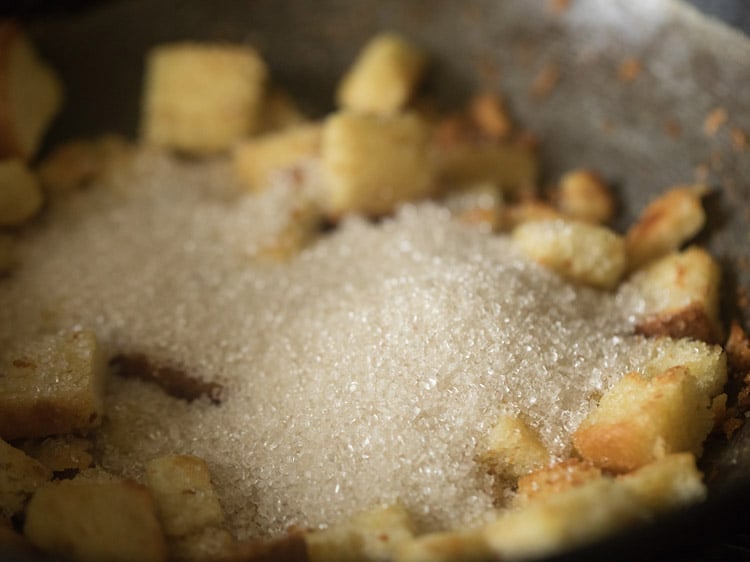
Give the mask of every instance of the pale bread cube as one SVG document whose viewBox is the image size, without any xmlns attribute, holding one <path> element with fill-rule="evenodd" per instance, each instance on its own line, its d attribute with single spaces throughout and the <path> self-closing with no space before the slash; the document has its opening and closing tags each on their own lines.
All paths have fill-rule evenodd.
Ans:
<svg viewBox="0 0 750 562">
<path fill-rule="evenodd" d="M 699 389 L 709 397 L 713 397 L 721 393 L 727 381 L 727 357 L 721 346 L 707 344 L 698 340 L 664 338 L 661 342 L 658 355 L 647 362 L 642 371 L 647 376 L 654 376 L 672 367 L 681 366 L 687 368 L 689 374 L 695 378 Z"/>
<path fill-rule="evenodd" d="M 14 23 L 7 21 L 0 21 L 0 157 L 17 157 L 24 160 L 30 160 L 35 154 L 40 144 L 44 133 L 62 104 L 62 87 L 54 71 L 40 59 L 34 47 L 24 32 Z"/>
<path fill-rule="evenodd" d="M 573 435 L 573 443 L 580 454 L 595 465 L 614 472 L 629 472 L 672 453 L 689 452 L 699 455 L 702 450 L 702 445 L 713 424 L 709 398 L 699 388 L 695 378 L 683 367 L 674 367 L 650 379 L 636 373 L 627 374 L 603 395 L 597 407 L 592 410 Z"/>
<path fill-rule="evenodd" d="M 43 196 L 38 181 L 22 160 L 18 159 L 0 160 L 0 227 L 17 226 L 22 224 L 32 218 L 39 210 L 43 203 Z"/>
<path fill-rule="evenodd" d="M 645 314 L 636 327 L 637 332 L 647 336 L 667 336 L 675 338 L 688 337 L 712 343 L 721 342 L 723 330 L 721 326 L 719 314 L 721 275 L 720 267 L 713 257 L 704 250 L 696 247 L 691 247 L 681 252 L 670 254 L 664 257 L 638 272 L 629 280 L 629 285 L 636 289 L 644 300 Z"/>
<path fill-rule="evenodd" d="M 504 415 L 500 418 L 487 436 L 484 443 L 477 456 L 479 461 L 486 465 L 491 472 L 505 478 L 515 479 L 523 475 L 547 465 L 550 461 L 550 455 L 538 437 L 523 420 L 515 416 Z"/>
<path fill-rule="evenodd" d="M 162 562 L 166 560 L 166 544 L 156 513 L 154 501 L 146 488 L 131 481 L 100 482 L 61 480 L 49 484 L 38 489 L 29 503 L 23 533 L 33 545 L 46 552 L 84 562 L 131 562 L 136 560 L 147 562 Z"/>
<path fill-rule="evenodd" d="M 27 500 L 39 486 L 51 479 L 52 475 L 51 470 L 39 462 L 27 455 L 21 450 L 14 447 L 0 439 L 0 516 L 10 517 L 22 511 Z"/>
<path fill-rule="evenodd" d="M 156 501 L 158 514 L 166 535 L 172 537 L 179 537 L 197 532 L 206 527 L 223 525 L 224 515 L 216 493 L 211 483 L 208 467 L 202 459 L 187 455 L 168 455 L 151 460 L 146 466 L 146 481 Z"/>
<path fill-rule="evenodd" d="M 338 218 L 347 213 L 359 213 L 375 216 L 391 213 L 399 203 L 428 196 L 432 193 L 433 181 L 427 146 L 429 135 L 425 123 L 415 115 L 407 114 L 390 117 L 383 117 L 346 112 L 339 112 L 328 118 L 323 130 L 322 154 L 326 188 L 326 212 L 333 218 Z"/>
<path fill-rule="evenodd" d="M 168 542 L 169 552 L 169 559 L 179 562 L 203 562 L 221 560 L 243 560 L 236 556 L 237 543 L 233 536 L 225 529 L 214 527 L 206 527 L 195 533 L 179 537 L 171 537 Z"/>
<path fill-rule="evenodd" d="M 365 46 L 350 69 L 341 80 L 337 94 L 338 105 L 345 109 L 382 115 L 394 114 L 403 108 L 409 100 L 421 77 L 426 63 L 426 57 L 422 51 L 406 39 L 391 33 L 383 33 L 371 39 Z"/>
<path fill-rule="evenodd" d="M 700 199 L 709 191 L 702 185 L 675 187 L 659 197 L 648 205 L 637 222 L 627 231 L 626 240 L 629 261 L 631 268 L 637 269 L 649 262 L 679 249 L 682 244 L 697 234 L 702 228 L 705 222 L 705 213 Z"/>
<path fill-rule="evenodd" d="M 433 164 L 436 170 L 437 180 L 443 189 L 451 190 L 479 183 L 490 183 L 498 186 L 503 192 L 511 197 L 515 197 L 535 187 L 538 175 L 538 158 L 529 148 L 517 143 L 486 143 L 480 144 L 458 143 L 452 146 L 435 151 L 433 155 Z"/>
<path fill-rule="evenodd" d="M 395 549 L 401 544 L 413 538 L 414 532 L 413 524 L 406 510 L 399 504 L 376 507 L 354 516 L 347 521 L 324 530 L 306 533 L 307 552 L 310 562 L 377 562 L 390 560 Z"/>
<path fill-rule="evenodd" d="M 127 163 L 134 154 L 134 148 L 123 138 L 116 135 L 108 134 L 96 139 L 86 139 L 70 141 L 55 147 L 52 151 L 40 164 L 37 171 L 41 186 L 48 195 L 58 195 L 70 192 L 87 185 L 93 181 L 106 176 Z"/>
<path fill-rule="evenodd" d="M 316 157 L 320 155 L 322 132 L 320 125 L 314 124 L 291 127 L 278 132 L 274 132 L 250 138 L 240 143 L 235 149 L 233 155 L 233 164 L 236 176 L 250 191 L 257 192 L 269 187 L 271 174 L 280 169 L 288 167 L 303 159 Z"/>
<path fill-rule="evenodd" d="M 561 177 L 556 194 L 557 205 L 562 213 L 576 220 L 592 223 L 599 224 L 608 222 L 614 215 L 615 207 L 613 195 L 599 176 L 590 170 L 579 169 L 568 172 Z"/>
<path fill-rule="evenodd" d="M 509 511 L 484 528 L 484 536 L 492 551 L 502 559 L 523 559 L 540 557 L 591 542 L 629 524 L 639 521 L 644 515 L 644 510 L 633 493 L 609 478 L 600 478 L 526 505 L 520 509 Z"/>
<path fill-rule="evenodd" d="M 267 70 L 264 62 L 255 50 L 247 46 L 224 44 L 207 44 L 184 42 L 157 46 L 148 55 L 146 63 L 145 87 L 142 105 L 141 135 L 147 143 L 195 154 L 209 154 L 226 150 L 241 138 L 255 131 L 258 124 L 258 114 L 263 99 Z"/>
<path fill-rule="evenodd" d="M 44 336 L 17 346 L 0 355 L 0 369 L 4 375 L 0 380 L 0 436 L 6 439 L 35 438 L 68 433 L 87 432 L 101 425 L 103 410 L 103 379 L 106 368 L 105 361 L 93 332 L 81 331 L 60 335 Z"/>
<path fill-rule="evenodd" d="M 83 470 L 89 468 L 94 462 L 91 452 L 94 444 L 88 439 L 71 435 L 65 435 L 58 437 L 50 437 L 40 441 L 26 441 L 21 444 L 21 449 L 27 454 L 55 472 L 60 472 L 70 470 Z"/>
<path fill-rule="evenodd" d="M 477 530 L 439 532 L 422 535 L 401 544 L 397 549 L 393 558 L 393 562 L 484 562 L 492 558 L 493 553 L 481 531 Z"/>
<path fill-rule="evenodd" d="M 665 456 L 631 473 L 619 477 L 619 481 L 638 497 L 640 502 L 648 507 L 654 513 L 688 505 L 704 499 L 707 493 L 706 488 L 702 481 L 702 475 L 696 466 L 695 457 L 690 453 L 682 453 Z"/>
<path fill-rule="evenodd" d="M 518 480 L 517 493 L 514 499 L 514 505 L 519 506 L 529 502 L 545 498 L 602 477 L 602 470 L 590 463 L 574 458 L 558 462 L 550 466 L 543 467 L 522 476 Z"/>
<path fill-rule="evenodd" d="M 625 244 L 622 238 L 612 231 L 604 227 L 575 221 L 554 220 L 552 221 L 537 221 L 524 223 L 514 229 L 512 236 L 514 242 L 526 256 L 573 282 L 605 289 L 612 288 L 618 283 L 626 268 Z"/>
</svg>

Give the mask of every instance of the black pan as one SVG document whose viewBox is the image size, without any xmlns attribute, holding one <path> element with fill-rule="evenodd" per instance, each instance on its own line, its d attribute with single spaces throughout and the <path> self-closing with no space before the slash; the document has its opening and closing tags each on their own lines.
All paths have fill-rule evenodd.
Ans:
<svg viewBox="0 0 750 562">
<path fill-rule="evenodd" d="M 67 90 L 65 110 L 51 131 L 48 143 L 111 130 L 136 135 L 143 55 L 147 48 L 160 42 L 182 39 L 243 41 L 258 47 L 269 62 L 275 80 L 292 92 L 314 116 L 331 110 L 335 83 L 364 41 L 380 29 L 398 30 L 417 41 L 435 56 L 427 87 L 446 108 L 458 106 L 472 91 L 491 88 L 507 93 L 514 115 L 543 138 L 543 161 L 548 181 L 571 167 L 585 166 L 597 169 L 616 186 L 622 202 L 621 227 L 631 222 L 649 199 L 675 184 L 692 182 L 699 169 L 716 191 L 708 200 L 709 226 L 700 239 L 719 258 L 726 271 L 724 291 L 728 314 L 738 288 L 750 287 L 750 235 L 750 149 L 740 150 L 732 143 L 729 127 L 750 131 L 750 39 L 673 0 L 573 0 L 564 15 L 553 15 L 543 0 L 355 0 L 117 0 L 108 2 L 71 2 L 64 11 L 54 2 L 21 1 L 16 7 L 31 14 L 57 6 L 57 13 L 31 19 L 29 28 L 42 53 L 62 74 Z M 746 426 L 728 443 L 711 445 L 703 463 L 711 498 L 703 505 L 665 517 L 644 528 L 633 530 L 560 559 L 571 559 L 750 559 L 750 541 L 743 534 L 741 511 L 750 499 L 750 430 Z M 750 23 L 750 6 L 743 1 L 704 0 L 700 4 L 740 23 Z M 542 68 L 551 65 L 560 72 L 559 84 L 547 97 L 529 97 L 530 84 Z M 713 138 L 702 130 L 704 117 L 717 106 L 727 109 L 730 124 Z M 624 84 L 617 80 L 617 68 L 624 58 L 633 56 L 642 62 L 644 71 L 634 82 Z M 750 318 L 748 309 L 738 311 L 741 317 Z"/>
</svg>

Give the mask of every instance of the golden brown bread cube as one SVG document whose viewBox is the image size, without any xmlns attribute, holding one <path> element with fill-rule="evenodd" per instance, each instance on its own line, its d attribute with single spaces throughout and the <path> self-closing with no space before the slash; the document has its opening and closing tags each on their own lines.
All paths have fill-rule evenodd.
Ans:
<svg viewBox="0 0 750 562">
<path fill-rule="evenodd" d="M 235 149 L 233 155 L 233 164 L 236 176 L 250 191 L 257 192 L 269 186 L 269 179 L 272 173 L 280 169 L 288 167 L 305 158 L 319 157 L 321 147 L 322 131 L 320 125 L 312 124 L 292 127 L 276 132 L 269 133 L 244 140 Z"/>
<path fill-rule="evenodd" d="M 400 504 L 379 506 L 354 516 L 345 522 L 320 531 L 305 533 L 309 562 L 348 562 L 383 561 L 390 560 L 395 549 L 413 537 L 414 531 L 413 524 L 406 510 Z"/>
<path fill-rule="evenodd" d="M 604 227 L 575 221 L 554 220 L 552 221 L 537 221 L 524 223 L 514 229 L 512 236 L 514 242 L 525 255 L 573 282 L 605 289 L 613 288 L 619 281 L 626 268 L 625 244 L 622 238 L 612 231 Z"/>
<path fill-rule="evenodd" d="M 24 32 L 14 22 L 0 21 L 0 157 L 17 157 L 24 160 L 30 160 L 36 152 L 46 129 L 59 110 L 62 102 L 62 87 L 55 73 L 39 57 L 34 47 Z"/>
<path fill-rule="evenodd" d="M 35 438 L 68 433 L 86 432 L 101 425 L 103 410 L 103 379 L 106 366 L 94 334 L 88 330 L 59 335 L 45 336 L 18 345 L 0 355 L 0 369 L 4 375 L 0 379 L 0 437 L 6 439 Z"/>
<path fill-rule="evenodd" d="M 51 470 L 26 454 L 21 450 L 14 447 L 0 439 L 0 516 L 10 517 L 22 511 L 27 500 L 37 488 L 53 477 Z"/>
<path fill-rule="evenodd" d="M 550 461 L 550 455 L 538 437 L 523 420 L 515 416 L 504 415 L 500 418 L 487 436 L 484 445 L 478 454 L 478 460 L 484 464 L 494 473 L 505 478 L 515 479 L 523 475 L 547 465 Z"/>
<path fill-rule="evenodd" d="M 702 444 L 713 424 L 709 400 L 685 367 L 674 367 L 650 379 L 637 373 L 627 374 L 608 391 L 604 394 L 596 408 L 592 410 L 573 435 L 573 443 L 580 454 L 595 465 L 614 472 L 629 472 L 672 453 L 689 452 L 699 455 L 702 450 Z"/>
<path fill-rule="evenodd" d="M 258 124 L 258 113 L 263 99 L 267 70 L 264 62 L 255 50 L 247 46 L 224 44 L 207 44 L 184 42 L 157 46 L 148 55 L 146 63 L 145 88 L 142 105 L 141 134 L 147 143 L 195 154 L 210 154 L 228 149 L 239 139 L 255 131 Z"/>
<path fill-rule="evenodd" d="M 668 336 L 674 338 L 687 337 L 713 343 L 722 341 L 722 328 L 719 315 L 719 297 L 721 281 L 721 269 L 712 256 L 702 249 L 695 247 L 691 247 L 681 252 L 670 254 L 658 260 L 635 274 L 629 282 L 640 294 L 644 300 L 645 314 L 636 327 L 637 332 L 647 336 Z"/>
<path fill-rule="evenodd" d="M 705 222 L 705 213 L 700 199 L 708 192 L 704 185 L 692 185 L 673 188 L 650 203 L 643 212 L 640 218 L 627 232 L 626 241 L 629 262 L 632 269 L 637 269 L 651 261 L 666 255 L 678 249 L 685 242 L 697 234 L 702 228 Z"/>
<path fill-rule="evenodd" d="M 468 106 L 468 110 L 472 120 L 477 126 L 484 137 L 494 140 L 499 140 L 508 136 L 512 131 L 513 127 L 511 119 L 500 96 L 492 93 L 485 93 L 476 96 L 471 100 Z"/>
<path fill-rule="evenodd" d="M 688 339 L 672 339 L 666 338 L 661 341 L 658 355 L 650 360 L 644 367 L 642 371 L 646 376 L 654 376 L 672 367 L 681 366 L 687 368 L 689 374 L 695 378 L 699 389 L 709 397 L 713 397 L 721 393 L 727 381 L 727 357 L 721 346 L 707 344 L 701 341 Z"/>
<path fill-rule="evenodd" d="M 521 505 L 530 501 L 545 498 L 602 477 L 602 470 L 587 461 L 572 458 L 554 464 L 550 466 L 545 466 L 518 478 L 517 494 L 514 499 L 514 505 Z"/>
<path fill-rule="evenodd" d="M 327 119 L 323 130 L 322 153 L 326 190 L 324 205 L 329 216 L 338 218 L 347 213 L 359 213 L 375 216 L 391 213 L 399 203 L 428 196 L 432 193 L 433 181 L 428 152 L 428 130 L 424 122 L 414 114 L 409 114 L 387 117 L 360 114 L 352 112 L 338 112 Z"/>
<path fill-rule="evenodd" d="M 456 531 L 429 533 L 404 542 L 396 550 L 393 558 L 393 562 L 451 562 L 455 561 L 470 562 L 484 562 L 491 559 L 493 553 L 480 530 L 469 530 L 467 531 Z"/>
<path fill-rule="evenodd" d="M 17 226 L 22 224 L 32 218 L 39 210 L 43 203 L 43 196 L 37 179 L 20 159 L 0 160 L 0 227 Z"/>
<path fill-rule="evenodd" d="M 146 481 L 156 501 L 158 514 L 166 535 L 172 537 L 178 537 L 195 533 L 206 527 L 213 526 L 220 526 L 224 520 L 222 509 L 210 480 L 210 475 L 206 462 L 197 457 L 186 455 L 168 455 L 151 460 L 146 466 Z"/>
<path fill-rule="evenodd" d="M 44 551 L 83 562 L 162 562 L 166 560 L 166 547 L 164 537 L 157 517 L 153 499 L 145 487 L 129 481 L 100 482 L 61 480 L 37 489 L 27 508 L 24 534 L 32 544 Z"/>
<path fill-rule="evenodd" d="M 421 77 L 426 63 L 426 57 L 423 52 L 409 41 L 393 33 L 383 33 L 371 39 L 365 46 L 348 72 L 344 75 L 338 89 L 337 98 L 340 108 L 381 115 L 392 115 L 404 107 L 409 100 Z"/>
<path fill-rule="evenodd" d="M 557 205 L 562 213 L 574 219 L 592 223 L 606 223 L 613 217 L 615 208 L 613 195 L 598 175 L 590 170 L 578 169 L 567 172 L 561 177 L 556 194 Z"/>
<path fill-rule="evenodd" d="M 20 445 L 21 449 L 27 454 L 55 472 L 60 472 L 70 470 L 83 470 L 89 468 L 93 462 L 91 451 L 93 444 L 90 440 L 72 435 L 65 435 L 58 437 L 51 437 L 41 440 L 27 440 Z"/>
<path fill-rule="evenodd" d="M 506 194 L 512 197 L 533 189 L 536 183 L 538 174 L 538 159 L 532 150 L 518 143 L 484 143 L 480 144 L 466 143 L 458 143 L 449 147 L 437 149 L 433 155 L 434 166 L 436 170 L 437 180 L 443 189 L 450 190 L 480 183 L 490 183 L 496 185 Z"/>
<path fill-rule="evenodd" d="M 558 220 L 564 220 L 565 216 L 558 210 L 550 204 L 542 200 L 533 198 L 532 199 L 522 200 L 517 203 L 509 205 L 505 208 L 501 222 L 501 226 L 504 230 L 511 231 L 520 225 L 528 222 Z"/>
<path fill-rule="evenodd" d="M 493 552 L 502 559 L 519 559 L 536 558 L 593 541 L 618 529 L 642 519 L 647 512 L 633 493 L 609 478 L 600 478 L 526 505 L 519 509 L 506 512 L 483 529 L 484 537 Z"/>
</svg>

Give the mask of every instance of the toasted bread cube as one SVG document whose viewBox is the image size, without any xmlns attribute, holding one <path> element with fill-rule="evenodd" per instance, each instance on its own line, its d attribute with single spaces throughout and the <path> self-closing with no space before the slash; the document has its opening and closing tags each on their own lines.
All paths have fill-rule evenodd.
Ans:
<svg viewBox="0 0 750 562">
<path fill-rule="evenodd" d="M 0 439 L 0 516 L 10 517 L 20 512 L 28 499 L 37 488 L 52 478 L 52 471 L 20 450 Z"/>
<path fill-rule="evenodd" d="M 387 506 L 379 506 L 355 516 L 346 522 L 321 531 L 306 533 L 307 552 L 310 562 L 339 562 L 380 561 L 390 560 L 395 549 L 401 544 L 413 538 L 414 530 L 412 521 L 403 506 L 396 504 Z"/>
<path fill-rule="evenodd" d="M 636 269 L 653 260 L 664 256 L 676 250 L 701 230 L 705 222 L 705 214 L 700 200 L 707 193 L 707 188 L 702 185 L 676 187 L 662 195 L 648 205 L 637 222 L 627 231 L 626 242 L 630 267 Z"/>
<path fill-rule="evenodd" d="M 579 169 L 567 172 L 560 180 L 558 189 L 556 194 L 557 204 L 562 213 L 576 220 L 597 224 L 607 223 L 613 216 L 615 208 L 613 195 L 598 175 L 590 170 Z"/>
<path fill-rule="evenodd" d="M 218 560 L 243 560 L 235 556 L 237 543 L 233 536 L 225 529 L 214 527 L 206 527 L 194 534 L 178 537 L 172 537 L 169 541 L 169 559 L 180 562 L 204 562 Z"/>
<path fill-rule="evenodd" d="M 645 314 L 636 327 L 637 332 L 647 336 L 668 336 L 674 338 L 688 337 L 711 343 L 720 342 L 722 330 L 719 315 L 719 298 L 721 279 L 721 269 L 711 255 L 698 247 L 691 247 L 681 252 L 668 255 L 635 274 L 630 282 L 641 295 L 644 300 Z"/>
<path fill-rule="evenodd" d="M 615 472 L 627 472 L 638 468 L 672 453 L 689 452 L 699 455 L 702 450 L 702 444 L 713 424 L 708 397 L 699 388 L 695 378 L 683 367 L 674 367 L 652 378 L 647 378 L 635 372 L 626 375 L 602 396 L 599 404 L 586 418 L 573 435 L 573 443 L 582 456 L 599 467 Z"/>
<path fill-rule="evenodd" d="M 586 461 L 573 458 L 549 466 L 541 468 L 520 477 L 518 481 L 517 494 L 514 500 L 514 505 L 521 505 L 530 501 L 534 501 L 554 495 L 585 483 L 602 477 L 602 470 Z"/>
<path fill-rule="evenodd" d="M 427 147 L 428 133 L 426 125 L 412 113 L 391 117 L 382 117 L 345 112 L 339 112 L 328 118 L 325 124 L 323 134 L 322 154 L 327 194 L 326 209 L 330 217 L 337 218 L 347 213 L 361 213 L 374 216 L 388 214 L 400 203 L 429 196 L 432 190 L 432 176 Z"/>
<path fill-rule="evenodd" d="M 632 492 L 608 478 L 600 478 L 529 504 L 520 509 L 507 512 L 496 521 L 484 527 L 484 536 L 494 553 L 504 559 L 523 559 L 540 557 L 595 540 L 642 518 L 645 511 Z"/>
<path fill-rule="evenodd" d="M 538 437 L 523 420 L 515 416 L 503 415 L 498 421 L 487 436 L 484 446 L 478 453 L 478 460 L 486 465 L 493 473 L 505 478 L 515 479 L 521 476 L 548 464 L 551 456 Z"/>
<path fill-rule="evenodd" d="M 22 224 L 32 218 L 42 206 L 43 198 L 39 184 L 35 176 L 29 171 L 24 163 L 20 159 L 0 160 L 0 227 L 17 226 Z"/>
<path fill-rule="evenodd" d="M 573 282 L 605 289 L 614 287 L 619 281 L 626 268 L 625 244 L 621 237 L 607 228 L 580 222 L 556 220 L 528 222 L 520 225 L 513 232 L 512 236 L 515 243 L 529 258 L 549 268 Z"/>
<path fill-rule="evenodd" d="M 220 526 L 224 520 L 222 509 L 210 480 L 210 475 L 206 462 L 197 457 L 185 455 L 168 455 L 151 460 L 146 467 L 146 478 L 148 486 L 156 500 L 159 516 L 167 536 L 185 536 L 209 526 Z"/>
<path fill-rule="evenodd" d="M 55 73 L 39 57 L 34 47 L 24 32 L 11 22 L 0 20 L 0 158 L 15 157 L 28 161 L 34 156 L 41 142 L 42 136 L 50 123 L 59 110 L 62 102 L 62 87 Z"/>
<path fill-rule="evenodd" d="M 85 186 L 94 180 L 104 176 L 129 159 L 133 152 L 132 148 L 125 139 L 116 135 L 105 135 L 99 138 L 91 140 L 75 140 L 57 146 L 41 163 L 38 169 L 38 177 L 43 188 L 47 194 L 52 195 L 67 193 Z"/>
<path fill-rule="evenodd" d="M 479 144 L 460 143 L 437 151 L 433 157 L 439 184 L 445 189 L 455 189 L 480 183 L 489 183 L 499 186 L 502 191 L 512 197 L 528 190 L 536 184 L 538 173 L 538 159 L 532 150 L 517 143 Z"/>
<path fill-rule="evenodd" d="M 320 125 L 302 125 L 275 132 L 266 134 L 248 139 L 237 146 L 234 152 L 233 164 L 236 176 L 250 191 L 257 192 L 269 186 L 269 179 L 272 173 L 278 170 L 294 164 L 302 159 L 314 157 L 320 154 L 322 131 Z"/>
<path fill-rule="evenodd" d="M 468 108 L 472 120 L 478 127 L 484 137 L 494 140 L 499 140 L 508 136 L 512 131 L 513 127 L 511 119 L 501 97 L 495 94 L 489 93 L 485 93 L 475 96 L 470 102 Z"/>
<path fill-rule="evenodd" d="M 654 376 L 672 367 L 681 366 L 687 368 L 689 374 L 695 378 L 699 389 L 709 397 L 713 397 L 721 393 L 727 381 L 727 357 L 721 346 L 707 344 L 703 342 L 684 338 L 676 340 L 664 338 L 658 347 L 657 355 L 648 361 L 643 370 L 643 375 Z"/>
<path fill-rule="evenodd" d="M 263 99 L 267 70 L 264 62 L 255 50 L 247 46 L 222 44 L 205 44 L 185 42 L 161 45 L 153 49 L 147 57 L 141 129 L 145 142 L 195 154 L 210 154 L 228 149 L 239 139 L 255 131 L 258 124 L 258 113 Z"/>
<path fill-rule="evenodd" d="M 619 481 L 638 497 L 640 502 L 648 507 L 650 511 L 654 513 L 695 503 L 705 498 L 707 493 L 706 488 L 702 482 L 702 476 L 696 465 L 695 457 L 689 453 L 681 453 L 666 456 L 626 475 L 619 477 Z"/>
<path fill-rule="evenodd" d="M 66 435 L 59 437 L 52 437 L 39 441 L 26 441 L 20 445 L 22 450 L 56 473 L 69 470 L 83 470 L 89 468 L 93 462 L 91 451 L 93 444 L 90 440 L 72 435 Z"/>
<path fill-rule="evenodd" d="M 344 75 L 338 88 L 337 99 L 340 106 L 345 109 L 382 115 L 391 115 L 403 108 L 409 100 L 421 77 L 426 64 L 426 57 L 423 52 L 410 42 L 400 36 L 390 33 L 383 33 L 370 40 L 358 56 L 350 70 Z"/>
<path fill-rule="evenodd" d="M 423 535 L 402 543 L 397 549 L 393 558 L 394 562 L 452 562 L 456 561 L 469 562 L 482 562 L 492 559 L 493 553 L 481 531 L 477 530 L 440 532 Z"/>
<path fill-rule="evenodd" d="M 0 436 L 6 439 L 35 438 L 68 433 L 85 432 L 101 425 L 103 410 L 103 378 L 106 366 L 94 334 L 88 330 L 61 335 L 45 336 L 12 349 L 0 356 L 0 370 L 5 375 L 0 378 Z"/>
<path fill-rule="evenodd" d="M 157 518 L 153 499 L 144 487 L 130 481 L 102 482 L 60 480 L 39 488 L 32 498 L 27 508 L 24 532 L 29 541 L 43 551 L 85 562 L 114 561 L 130 562 L 136 560 L 159 562 L 166 560 L 166 549 L 164 537 Z"/>
<path fill-rule="evenodd" d="M 277 132 L 292 127 L 298 126 L 304 124 L 308 119 L 305 115 L 298 107 L 293 99 L 288 93 L 277 86 L 273 86 L 268 88 L 261 107 L 257 132 L 264 133 Z"/>
</svg>

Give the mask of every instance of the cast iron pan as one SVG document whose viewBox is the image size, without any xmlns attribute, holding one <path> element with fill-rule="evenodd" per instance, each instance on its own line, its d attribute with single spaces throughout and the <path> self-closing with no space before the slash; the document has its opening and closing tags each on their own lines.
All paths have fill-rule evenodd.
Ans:
<svg viewBox="0 0 750 562">
<path fill-rule="evenodd" d="M 727 129 L 710 138 L 702 130 L 703 119 L 714 107 L 726 108 L 731 126 L 750 131 L 750 40 L 739 32 L 710 21 L 677 0 L 574 0 L 566 13 L 553 16 L 542 1 L 510 0 L 355 0 L 131 0 L 50 2 L 21 0 L 10 10 L 28 19 L 29 28 L 42 53 L 60 72 L 66 85 L 66 107 L 49 135 L 48 146 L 64 139 L 110 131 L 136 136 L 143 53 L 155 43 L 183 39 L 241 41 L 257 46 L 269 62 L 275 80 L 293 93 L 314 116 L 331 110 L 335 83 L 366 39 L 379 30 L 392 29 L 408 35 L 435 56 L 426 89 L 446 108 L 455 107 L 480 88 L 506 92 L 515 116 L 543 138 L 542 158 L 549 181 L 571 167 L 594 167 L 617 186 L 622 205 L 620 228 L 630 223 L 650 198 L 674 184 L 692 182 L 698 169 L 704 171 L 715 192 L 708 200 L 709 226 L 698 241 L 708 246 L 726 270 L 724 290 L 726 312 L 747 320 L 750 310 L 732 310 L 737 289 L 750 287 L 748 220 L 750 216 L 750 152 L 734 148 Z M 750 558 L 750 526 L 743 522 L 744 507 L 750 500 L 750 428 L 739 430 L 731 442 L 709 444 L 702 464 L 711 495 L 705 504 L 666 516 L 642 528 L 632 529 L 554 560 L 646 559 L 719 560 Z M 750 7 L 742 0 L 695 0 L 697 4 L 740 25 L 750 24 Z M 528 94 L 533 78 L 545 67 L 554 67 L 561 77 L 555 89 L 541 100 Z M 627 86 L 617 80 L 616 70 L 624 57 L 637 56 L 645 70 Z"/>
</svg>

